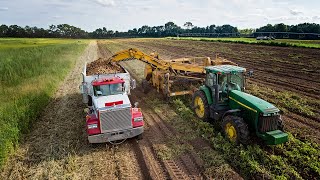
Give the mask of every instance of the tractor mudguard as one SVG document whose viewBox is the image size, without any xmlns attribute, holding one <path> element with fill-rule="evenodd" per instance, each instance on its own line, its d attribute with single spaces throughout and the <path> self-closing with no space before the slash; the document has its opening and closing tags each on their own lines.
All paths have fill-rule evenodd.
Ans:
<svg viewBox="0 0 320 180">
<path fill-rule="evenodd" d="M 237 113 L 235 112 L 239 112 L 242 110 L 238 109 L 233 109 L 229 110 L 225 112 L 224 113 L 221 118 L 222 119 L 227 115 Z"/>
<path fill-rule="evenodd" d="M 210 92 L 210 90 L 207 86 L 203 85 L 201 87 L 200 85 L 200 90 L 202 90 L 205 94 L 209 105 L 211 105 L 213 103 L 212 96 Z"/>
</svg>

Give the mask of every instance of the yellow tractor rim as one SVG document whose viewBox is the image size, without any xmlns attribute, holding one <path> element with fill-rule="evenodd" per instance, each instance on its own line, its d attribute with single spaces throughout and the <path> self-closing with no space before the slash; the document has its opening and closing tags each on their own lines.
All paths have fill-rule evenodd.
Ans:
<svg viewBox="0 0 320 180">
<path fill-rule="evenodd" d="M 197 96 L 195 99 L 194 104 L 196 108 L 195 111 L 197 115 L 199 118 L 203 118 L 204 117 L 205 109 L 204 104 L 201 98 L 202 97 Z"/>
<path fill-rule="evenodd" d="M 237 137 L 236 129 L 235 128 L 231 123 L 227 123 L 225 127 L 225 131 L 228 136 L 228 137 L 231 141 L 235 141 Z"/>
</svg>

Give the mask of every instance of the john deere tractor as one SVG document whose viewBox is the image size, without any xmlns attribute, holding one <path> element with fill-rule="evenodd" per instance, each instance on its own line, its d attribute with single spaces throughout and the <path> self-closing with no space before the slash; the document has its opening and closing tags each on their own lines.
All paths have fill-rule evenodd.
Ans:
<svg viewBox="0 0 320 180">
<path fill-rule="evenodd" d="M 206 74 L 205 84 L 196 91 L 193 96 L 193 105 L 195 113 L 198 117 L 205 121 L 212 120 L 221 122 L 225 136 L 232 142 L 246 144 L 248 143 L 249 136 L 255 133 L 258 137 L 264 140 L 269 145 L 274 145 L 283 143 L 288 141 L 288 134 L 283 131 L 283 124 L 280 114 L 280 110 L 273 105 L 259 98 L 244 92 L 245 88 L 245 81 L 246 69 L 244 68 L 232 65 L 219 65 L 215 66 L 205 66 Z"/>
</svg>

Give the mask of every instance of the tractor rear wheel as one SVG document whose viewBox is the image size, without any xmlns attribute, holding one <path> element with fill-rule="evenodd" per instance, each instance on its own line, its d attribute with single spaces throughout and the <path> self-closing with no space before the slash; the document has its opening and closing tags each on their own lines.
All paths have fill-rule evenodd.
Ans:
<svg viewBox="0 0 320 180">
<path fill-rule="evenodd" d="M 224 131 L 225 136 L 229 139 L 229 141 L 234 143 L 237 144 L 241 143 L 243 144 L 247 144 L 249 139 L 249 131 L 248 126 L 244 121 L 242 118 L 235 116 L 228 115 L 223 118 L 222 127 Z"/>
<path fill-rule="evenodd" d="M 144 79 L 143 81 L 142 79 L 142 90 L 146 95 L 150 90 L 150 85 L 148 81 Z"/>
<path fill-rule="evenodd" d="M 199 90 L 194 93 L 192 102 L 193 108 L 195 112 L 195 113 L 198 117 L 204 121 L 208 121 L 210 116 L 210 111 L 208 102 L 206 96 L 203 91 Z"/>
</svg>

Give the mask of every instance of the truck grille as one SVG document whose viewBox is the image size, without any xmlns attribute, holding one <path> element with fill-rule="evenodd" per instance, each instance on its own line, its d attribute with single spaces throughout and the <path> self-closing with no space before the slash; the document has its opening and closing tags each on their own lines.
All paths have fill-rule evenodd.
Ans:
<svg viewBox="0 0 320 180">
<path fill-rule="evenodd" d="M 259 117 L 258 128 L 260 132 L 267 132 L 271 131 L 279 129 L 278 128 L 278 121 L 280 117 L 278 116 L 280 115 L 275 115 L 277 116 L 261 116 Z"/>
<path fill-rule="evenodd" d="M 107 109 L 102 111 L 100 111 L 100 124 L 102 132 L 102 133 L 116 131 L 132 128 L 131 115 L 131 109 L 129 105 L 128 107 L 114 108 Z"/>
</svg>

